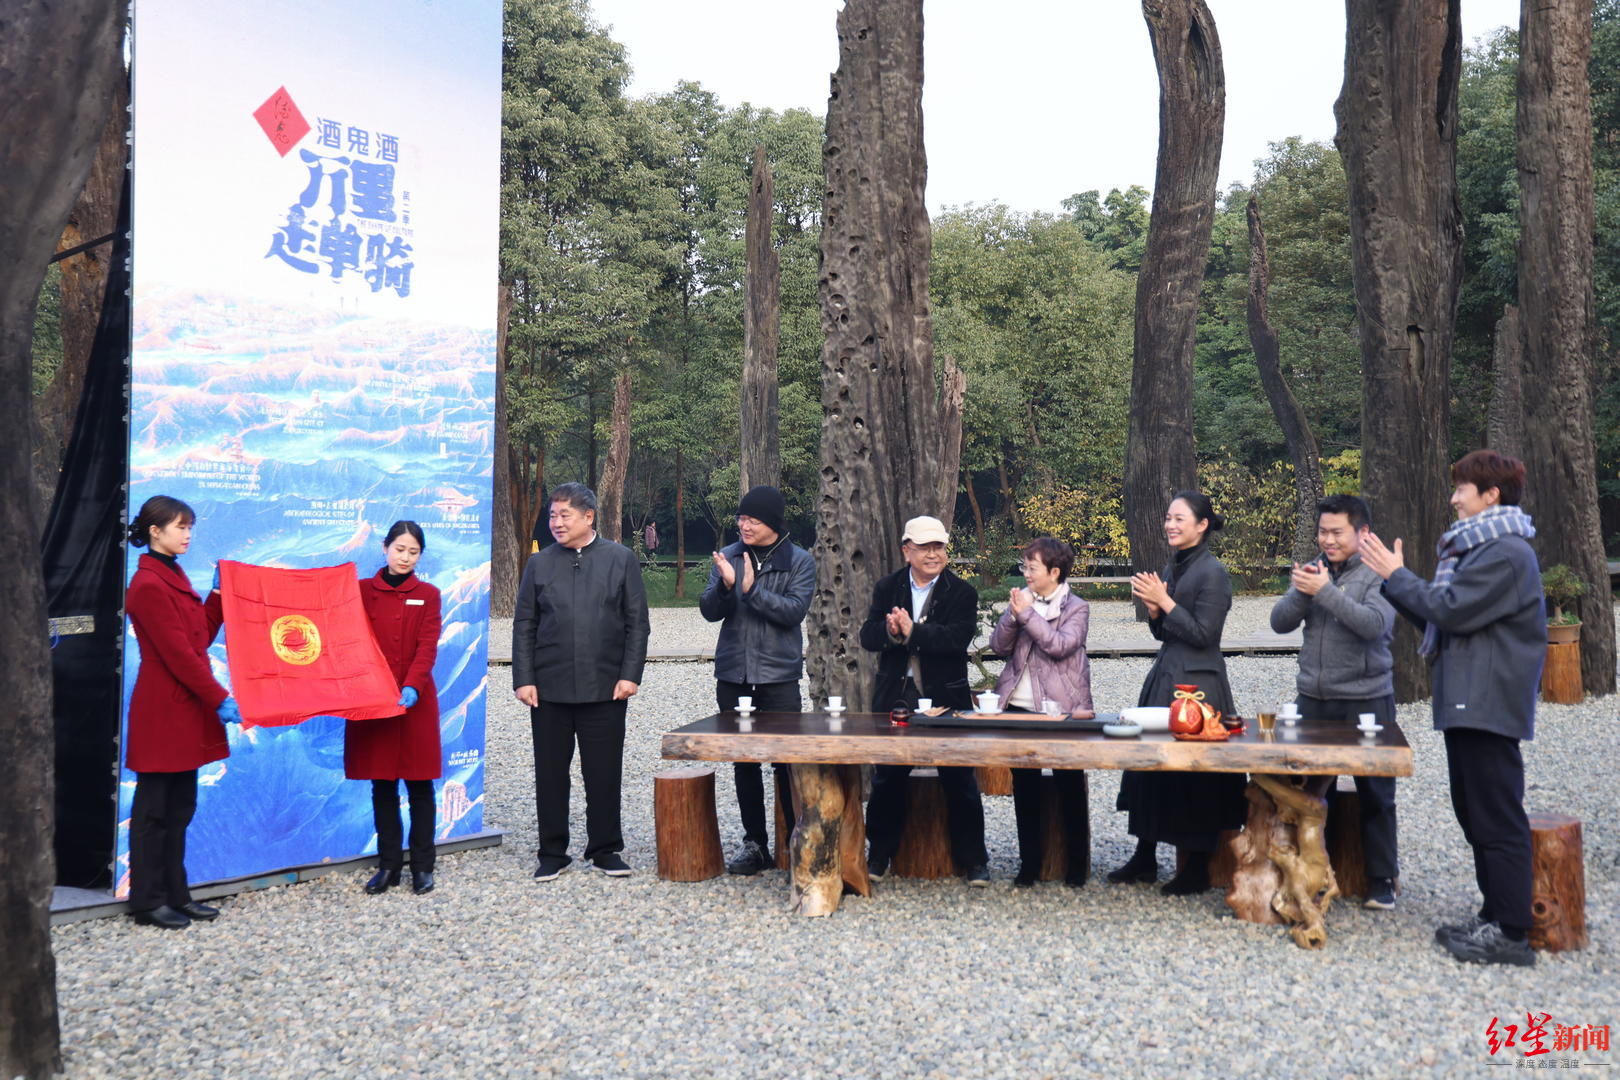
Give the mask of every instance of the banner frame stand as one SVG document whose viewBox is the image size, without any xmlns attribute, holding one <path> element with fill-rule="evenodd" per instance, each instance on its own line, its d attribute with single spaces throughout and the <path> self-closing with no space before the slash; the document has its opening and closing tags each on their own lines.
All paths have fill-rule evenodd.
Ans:
<svg viewBox="0 0 1620 1080">
<path fill-rule="evenodd" d="M 195 899 L 203 901 L 232 896 L 256 890 L 308 881 L 332 874 L 371 868 L 377 864 L 377 856 L 372 854 L 339 861 L 325 862 L 283 868 L 240 878 L 192 884 L 190 891 Z M 115 899 L 113 890 L 94 890 L 57 885 L 54 889 L 51 907 L 51 927 L 79 922 L 128 914 L 129 903 Z M 438 842 L 435 846 L 439 856 L 477 849 L 497 847 L 504 843 L 505 829 L 486 829 L 481 832 Z"/>
</svg>

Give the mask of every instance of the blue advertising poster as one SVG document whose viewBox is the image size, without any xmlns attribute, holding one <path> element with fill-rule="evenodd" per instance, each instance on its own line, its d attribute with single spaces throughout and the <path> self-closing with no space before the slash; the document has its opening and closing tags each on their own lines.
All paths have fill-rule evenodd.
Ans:
<svg viewBox="0 0 1620 1080">
<path fill-rule="evenodd" d="M 184 499 L 199 515 L 185 568 L 199 594 L 206 593 L 219 558 L 281 568 L 354 564 L 363 578 L 381 567 L 383 534 L 397 518 L 419 521 L 428 541 L 418 572 L 443 592 L 443 628 L 436 669 L 444 759 L 437 826 L 441 839 L 482 831 L 492 468 L 500 117 L 501 7 L 499 0 L 285 0 L 254 6 L 203 0 L 138 0 L 133 31 L 133 315 L 129 513 L 156 493 Z M 231 729 L 229 758 L 201 770 L 198 815 L 188 834 L 187 868 L 194 883 L 226 879 L 375 852 L 369 784 L 343 778 L 343 722 L 317 720 L 286 728 Z M 117 893 L 127 894 L 128 817 L 135 777 L 125 770 L 120 784 Z M 140 661 L 138 641 L 128 633 L 125 652 L 125 705 Z M 216 676 L 228 685 L 223 633 L 211 653 Z"/>
</svg>

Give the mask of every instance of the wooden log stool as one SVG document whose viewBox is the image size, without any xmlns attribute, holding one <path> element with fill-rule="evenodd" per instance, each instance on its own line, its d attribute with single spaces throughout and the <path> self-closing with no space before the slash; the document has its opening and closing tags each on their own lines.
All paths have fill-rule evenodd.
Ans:
<svg viewBox="0 0 1620 1080">
<path fill-rule="evenodd" d="M 669 881 L 696 882 L 719 876 L 726 871 L 716 814 L 714 769 L 704 767 L 687 767 L 657 774 L 654 778 L 654 805 L 658 878 Z"/>
<path fill-rule="evenodd" d="M 892 860 L 892 872 L 900 876 L 927 879 L 939 879 L 954 876 L 956 871 L 950 848 L 944 797 L 937 770 L 932 768 L 917 768 L 912 770 L 907 792 L 907 814 L 899 843 Z"/>
<path fill-rule="evenodd" d="M 1582 682 L 1580 645 L 1578 641 L 1570 643 L 1548 644 L 1541 682 L 1541 699 L 1550 703 L 1579 704 L 1584 700 L 1585 692 Z"/>
<path fill-rule="evenodd" d="M 1011 768 L 1000 766 L 979 766 L 974 769 L 981 795 L 1008 796 L 1013 794 Z"/>
<path fill-rule="evenodd" d="M 1528 814 L 1532 835 L 1532 925 L 1528 938 L 1534 948 L 1554 952 L 1584 948 L 1588 940 L 1584 912 L 1584 875 L 1582 822 L 1572 816 L 1548 813 Z"/>
</svg>

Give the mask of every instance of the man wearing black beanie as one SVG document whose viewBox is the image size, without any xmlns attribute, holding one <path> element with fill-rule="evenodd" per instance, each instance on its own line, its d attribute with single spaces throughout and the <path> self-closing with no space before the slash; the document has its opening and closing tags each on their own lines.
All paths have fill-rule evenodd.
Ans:
<svg viewBox="0 0 1620 1080">
<path fill-rule="evenodd" d="M 713 554 L 713 567 L 698 607 L 708 621 L 722 623 L 716 653 L 717 704 L 722 711 L 736 709 L 740 697 L 749 696 L 756 711 L 802 711 L 799 683 L 803 669 L 802 625 L 814 592 L 817 565 L 809 552 L 793 544 L 785 532 L 786 500 L 776 488 L 762 485 L 751 488 L 739 501 L 737 523 L 741 539 Z M 753 875 L 773 865 L 769 852 L 762 769 L 758 762 L 736 762 L 734 776 L 745 839 L 741 851 L 726 867 L 732 874 Z M 777 797 L 791 826 L 793 819 L 788 766 L 774 765 Z"/>
</svg>

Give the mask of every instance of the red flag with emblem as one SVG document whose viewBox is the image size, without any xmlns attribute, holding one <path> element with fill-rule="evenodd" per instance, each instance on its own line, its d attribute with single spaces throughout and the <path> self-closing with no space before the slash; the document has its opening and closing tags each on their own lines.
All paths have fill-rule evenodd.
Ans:
<svg viewBox="0 0 1620 1080">
<path fill-rule="evenodd" d="M 243 727 L 293 725 L 316 715 L 334 715 L 356 720 L 400 715 L 405 711 L 398 703 L 401 692 L 374 637 L 361 600 L 354 563 L 314 569 L 285 569 L 222 560 L 219 564 L 231 689 L 243 716 Z"/>
</svg>

